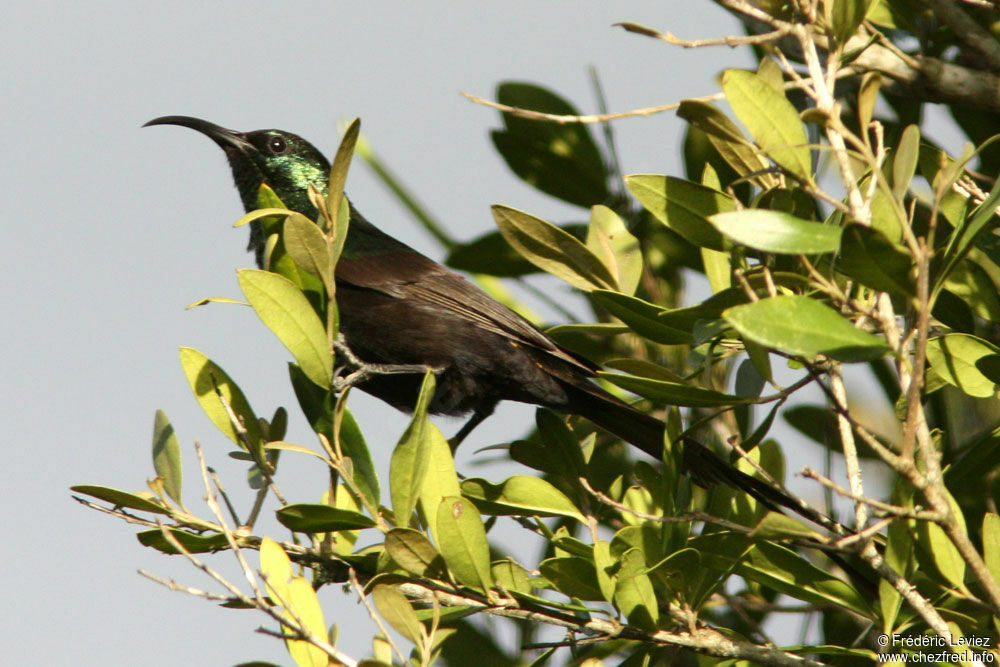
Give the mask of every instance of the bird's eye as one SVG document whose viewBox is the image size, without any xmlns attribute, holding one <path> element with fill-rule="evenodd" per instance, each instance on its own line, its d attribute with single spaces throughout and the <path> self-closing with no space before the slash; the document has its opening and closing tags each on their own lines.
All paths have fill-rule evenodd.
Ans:
<svg viewBox="0 0 1000 667">
<path fill-rule="evenodd" d="M 277 136 L 273 136 L 268 141 L 268 149 L 274 154 L 279 154 L 284 153 L 287 149 L 287 143 L 284 138 Z"/>
</svg>

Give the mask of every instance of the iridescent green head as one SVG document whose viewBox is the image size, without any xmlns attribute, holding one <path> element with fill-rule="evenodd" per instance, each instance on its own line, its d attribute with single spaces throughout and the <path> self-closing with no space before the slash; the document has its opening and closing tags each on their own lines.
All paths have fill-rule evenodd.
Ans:
<svg viewBox="0 0 1000 667">
<path fill-rule="evenodd" d="M 298 211 L 314 219 L 317 213 L 308 200 L 307 191 L 310 182 L 325 193 L 330 169 L 330 163 L 313 145 L 298 135 L 275 129 L 258 130 L 244 133 L 227 129 L 204 120 L 186 116 L 165 116 L 150 121 L 144 125 L 176 125 L 191 128 L 211 138 L 226 154 L 244 207 L 248 212 L 257 208 L 258 192 L 261 184 L 266 183 L 290 209 Z"/>
</svg>

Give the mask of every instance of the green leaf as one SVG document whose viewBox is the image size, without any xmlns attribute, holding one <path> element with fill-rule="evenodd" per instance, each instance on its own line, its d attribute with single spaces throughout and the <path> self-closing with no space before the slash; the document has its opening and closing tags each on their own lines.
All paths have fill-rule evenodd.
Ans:
<svg viewBox="0 0 1000 667">
<path fill-rule="evenodd" d="M 631 294 L 635 292 L 641 276 L 643 264 L 643 257 L 638 240 L 630 233 L 621 219 L 614 211 L 602 205 L 592 207 L 590 223 L 586 240 L 586 246 L 605 266 L 616 280 L 622 292 Z"/>
<path fill-rule="evenodd" d="M 263 440 L 258 420 L 243 393 L 235 383 L 222 369 L 200 352 L 192 348 L 181 347 L 179 356 L 182 368 L 200 406 L 216 427 L 231 440 L 242 448 L 246 446 L 239 438 L 231 420 L 216 392 L 216 388 L 242 422 L 252 447 L 259 447 Z"/>
<path fill-rule="evenodd" d="M 385 535 L 385 550 L 400 567 L 414 575 L 438 578 L 444 570 L 445 565 L 441 556 L 424 534 L 417 530 L 406 528 L 393 528 Z"/>
<path fill-rule="evenodd" d="M 157 502 L 132 493 L 108 487 L 96 485 L 77 485 L 70 487 L 71 491 L 91 496 L 110 503 L 114 506 L 161 514 L 170 514 L 170 510 Z"/>
<path fill-rule="evenodd" d="M 625 614 L 630 624 L 649 630 L 655 630 L 659 619 L 659 613 L 656 595 L 649 577 L 646 573 L 644 554 L 639 549 L 634 548 L 626 551 L 621 558 L 621 566 L 617 575 L 614 598 L 615 605 Z"/>
<path fill-rule="evenodd" d="M 869 7 L 873 4 L 873 0 L 833 0 L 824 4 L 830 14 L 828 20 L 832 26 L 833 36 L 839 45 L 844 45 L 855 33 L 868 12 Z"/>
<path fill-rule="evenodd" d="M 492 584 L 489 553 L 489 546 L 480 516 L 474 505 L 468 500 L 459 496 L 449 496 L 441 499 L 437 510 L 438 545 L 445 562 L 458 582 L 485 592 Z"/>
<path fill-rule="evenodd" d="M 996 227 L 996 209 L 1000 196 L 1000 180 L 998 180 L 984 202 L 974 209 L 970 216 L 965 217 L 952 234 L 944 254 L 944 267 L 935 281 L 936 286 L 945 280 L 959 261 L 964 258 L 978 238 L 985 232 Z M 952 176 L 957 179 L 958 173 Z M 963 160 L 958 164 L 964 164 Z M 950 180 L 951 176 L 945 179 Z"/>
<path fill-rule="evenodd" d="M 748 399 L 692 385 L 600 371 L 598 376 L 616 385 L 653 401 L 670 405 L 697 407 L 711 407 L 747 403 Z"/>
<path fill-rule="evenodd" d="M 264 537 L 261 542 L 259 556 L 260 570 L 264 577 L 265 586 L 275 599 L 288 600 L 287 590 L 289 582 L 292 577 L 291 561 L 282 547 L 270 537 Z"/>
<path fill-rule="evenodd" d="M 871 360 L 882 356 L 888 352 L 888 345 L 878 337 L 858 329 L 834 310 L 811 298 L 803 296 L 781 295 L 727 309 L 722 315 L 741 335 L 767 347 L 795 355 L 812 356 L 822 353 L 835 359 L 848 362 Z"/>
<path fill-rule="evenodd" d="M 930 556 L 937 571 L 953 586 L 957 588 L 964 587 L 966 564 L 958 550 L 941 527 L 929 521 L 920 521 L 917 532 L 920 545 Z"/>
<path fill-rule="evenodd" d="M 183 530 L 169 528 L 170 534 L 190 553 L 202 553 L 213 552 L 229 546 L 228 540 L 224 534 L 199 535 Z M 159 529 L 151 529 L 153 530 L 141 531 L 135 535 L 142 545 L 156 549 L 163 553 L 175 555 L 180 553 L 163 535 Z"/>
<path fill-rule="evenodd" d="M 611 573 L 616 565 L 615 559 L 611 555 L 609 542 L 605 540 L 598 540 L 594 542 L 593 551 L 594 564 L 597 583 L 605 601 L 609 602 L 613 602 L 616 585 L 616 576 Z"/>
<path fill-rule="evenodd" d="M 587 291 L 597 288 L 617 290 L 617 282 L 605 266 L 587 247 L 573 236 L 552 224 L 519 210 L 495 204 L 491 209 L 497 225 L 507 242 L 521 253 L 526 259 L 545 271 L 562 279 L 575 287 Z"/>
<path fill-rule="evenodd" d="M 581 447 L 581 443 L 559 416 L 544 408 L 538 408 L 535 416 L 537 430 L 544 444 L 559 462 L 556 469 L 563 475 L 568 475 L 574 478 L 586 475 L 586 464 Z"/>
<path fill-rule="evenodd" d="M 472 273 L 480 273 L 502 277 L 517 277 L 537 273 L 541 270 L 526 259 L 507 242 L 499 230 L 495 230 L 466 243 L 455 246 L 450 251 L 444 263 L 451 268 Z M 566 226 L 560 227 L 568 231 Z"/>
<path fill-rule="evenodd" d="M 837 270 L 867 286 L 879 291 L 914 296 L 916 291 L 914 280 L 910 275 L 914 262 L 912 258 L 905 250 L 889 241 L 887 237 L 875 229 L 858 223 L 851 223 L 844 228 L 840 255 L 837 261 Z"/>
<path fill-rule="evenodd" d="M 766 539 L 804 538 L 806 539 L 823 538 L 817 532 L 811 529 L 803 522 L 779 512 L 769 511 L 748 534 L 751 537 Z"/>
<path fill-rule="evenodd" d="M 354 118 L 346 128 L 332 163 L 327 186 L 327 205 L 331 213 L 337 212 L 339 219 L 334 221 L 339 225 L 345 205 L 343 195 L 350 165 L 359 136 L 361 123 L 359 118 Z M 339 255 L 339 247 L 343 246 L 342 230 L 338 228 L 338 247 L 332 259 L 336 260 Z"/>
<path fill-rule="evenodd" d="M 738 118 L 748 130 L 758 145 L 781 167 L 808 183 L 812 181 L 811 158 L 805 129 L 796 110 L 782 92 L 777 91 L 755 73 L 736 69 L 728 69 L 722 75 L 722 88 L 731 107 Z"/>
<path fill-rule="evenodd" d="M 538 566 L 539 572 L 561 592 L 569 597 L 592 601 L 603 601 L 604 597 L 599 585 L 593 563 L 583 558 L 571 556 L 544 559 Z"/>
<path fill-rule="evenodd" d="M 920 131 L 918 125 L 910 124 L 904 130 L 898 144 L 893 162 L 892 191 L 895 198 L 902 203 L 915 172 L 918 162 L 920 146 Z M 863 2 L 868 0 L 859 0 Z"/>
<path fill-rule="evenodd" d="M 370 528 L 376 525 L 374 520 L 367 516 L 358 512 L 338 508 L 323 504 L 292 504 L 279 508 L 276 512 L 277 519 L 283 525 L 293 531 L 308 533 L 319 533 Z"/>
<path fill-rule="evenodd" d="M 981 398 L 993 396 L 999 388 L 994 380 L 987 376 L 978 368 L 979 362 L 999 353 L 1000 349 L 985 340 L 966 334 L 948 334 L 928 340 L 927 349 L 927 358 L 936 374 L 968 395 Z"/>
<path fill-rule="evenodd" d="M 825 644 L 823 645 L 798 645 L 782 647 L 781 651 L 790 653 L 843 656 L 860 658 L 872 663 L 879 661 L 880 656 L 875 652 L 869 649 L 847 647 L 836 645 Z"/>
<path fill-rule="evenodd" d="M 626 186 L 645 208 L 666 226 L 694 245 L 720 251 L 727 249 L 725 240 L 708 218 L 713 214 L 735 210 L 734 203 L 728 195 L 693 182 L 668 176 L 648 174 L 625 175 Z"/>
<path fill-rule="evenodd" d="M 335 293 L 335 286 L 328 281 L 333 275 L 330 264 L 330 254 L 324 234 L 316 224 L 301 214 L 294 214 L 289 216 L 285 223 L 282 237 L 287 253 L 298 266 L 323 281 L 328 294 Z"/>
<path fill-rule="evenodd" d="M 521 566 L 508 558 L 500 561 L 495 561 L 491 566 L 491 572 L 494 580 L 508 591 L 516 593 L 525 593 L 530 594 L 533 588 L 531 584 L 529 573 Z"/>
<path fill-rule="evenodd" d="M 732 263 L 729 254 L 705 248 L 700 249 L 704 271 L 707 278 L 714 293 L 720 293 L 732 286 Z"/>
<path fill-rule="evenodd" d="M 584 207 L 602 203 L 609 198 L 605 161 L 591 135 L 588 126 L 576 123 L 560 124 L 522 118 L 509 114 L 503 114 L 505 129 L 492 132 L 491 137 L 498 151 L 515 174 L 530 185 L 556 198 Z M 558 115 L 578 115 L 578 111 L 566 100 L 546 89 L 532 84 L 513 82 L 505 82 L 498 86 L 497 97 L 500 104 Z"/>
<path fill-rule="evenodd" d="M 753 177 L 754 181 L 765 188 L 776 186 L 776 180 L 773 175 L 762 174 L 769 166 L 768 162 L 761 157 L 751 142 L 746 138 L 738 127 L 722 112 L 709 103 L 692 100 L 683 100 L 676 114 L 704 132 L 712 145 L 735 172 L 742 177 Z"/>
<path fill-rule="evenodd" d="M 343 455 L 350 458 L 353 466 L 354 480 L 361 492 L 372 506 L 378 506 L 380 499 L 380 485 L 370 451 L 359 426 L 349 409 L 344 409 L 340 424 L 340 447 Z"/>
<path fill-rule="evenodd" d="M 288 616 L 294 615 L 311 634 L 322 639 L 326 638 L 326 624 L 315 591 L 309 581 L 300 575 L 292 579 L 287 588 Z M 320 648 L 304 640 L 286 639 L 286 645 L 291 656 L 300 667 L 326 667 L 330 664 L 327 654 Z M 285 629 L 283 634 L 290 635 L 291 631 Z"/>
<path fill-rule="evenodd" d="M 997 289 L 989 273 L 982 263 L 966 258 L 956 264 L 943 285 L 943 289 L 938 295 L 939 300 L 943 294 L 950 293 L 962 300 L 973 314 L 990 322 L 1000 322 L 1000 299 L 998 299 Z"/>
<path fill-rule="evenodd" d="M 461 492 L 463 496 L 473 501 L 482 513 L 489 515 L 540 516 L 567 516 L 586 524 L 586 520 L 568 497 L 548 482 L 538 477 L 523 475 L 514 475 L 500 484 L 493 484 L 481 478 L 468 478 L 461 483 Z"/>
<path fill-rule="evenodd" d="M 179 445 L 174 429 L 167 416 L 162 410 L 157 410 L 154 420 L 152 449 L 154 468 L 158 476 L 163 479 L 164 490 L 177 503 L 181 503 L 182 476 L 181 457 Z"/>
<path fill-rule="evenodd" d="M 744 210 L 721 213 L 711 216 L 710 220 L 723 234 L 742 245 L 769 253 L 788 254 L 822 254 L 836 251 L 840 248 L 842 228 L 836 226 L 805 220 L 780 211 L 761 209 L 744 209 Z"/>
<path fill-rule="evenodd" d="M 419 506 L 435 540 L 440 541 L 439 527 L 435 521 L 438 511 L 438 507 L 443 497 L 459 496 L 461 491 L 453 457 L 449 444 L 435 424 L 428 423 L 426 433 L 427 442 L 424 448 L 424 454 L 427 458 L 427 467 L 420 493 Z"/>
<path fill-rule="evenodd" d="M 749 580 L 755 581 L 797 599 L 818 604 L 834 604 L 854 612 L 866 618 L 872 618 L 872 611 L 862 595 L 852 586 L 809 562 L 788 548 L 770 542 L 736 539 L 733 534 L 715 533 L 691 539 L 689 546 L 698 550 L 701 555 L 703 565 L 726 572 L 732 571 Z"/>
<path fill-rule="evenodd" d="M 1000 517 L 995 513 L 987 512 L 984 516 L 982 528 L 983 556 L 987 566 L 995 580 L 1000 581 Z"/>
<path fill-rule="evenodd" d="M 372 592 L 372 597 L 379 614 L 398 632 L 414 644 L 421 645 L 424 633 L 424 629 L 417 617 L 408 599 L 394 587 L 387 585 L 376 585 Z"/>
<path fill-rule="evenodd" d="M 406 527 L 416 506 L 422 490 L 430 461 L 428 457 L 430 424 L 427 420 L 427 409 L 434 393 L 435 381 L 434 374 L 429 371 L 424 378 L 416 406 L 410 423 L 393 452 L 390 462 L 390 491 L 396 523 L 401 527 Z"/>
<path fill-rule="evenodd" d="M 282 342 L 299 364 L 305 374 L 318 385 L 325 388 L 331 386 L 333 370 L 333 359 L 325 328 L 303 293 L 289 280 L 273 272 L 250 269 L 242 269 L 237 272 L 240 287 L 255 311 L 264 323 Z"/>
<path fill-rule="evenodd" d="M 648 339 L 661 344 L 685 344 L 693 341 L 690 332 L 669 326 L 660 317 L 670 311 L 638 298 L 617 292 L 604 290 L 594 290 L 591 294 L 596 302 L 624 322 L 635 332 Z"/>
</svg>

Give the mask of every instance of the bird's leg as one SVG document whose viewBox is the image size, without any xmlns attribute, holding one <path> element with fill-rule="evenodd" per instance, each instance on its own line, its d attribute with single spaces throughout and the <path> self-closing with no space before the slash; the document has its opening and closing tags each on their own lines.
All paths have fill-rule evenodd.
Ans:
<svg viewBox="0 0 1000 667">
<path fill-rule="evenodd" d="M 477 409 L 469 419 L 455 435 L 448 442 L 453 454 L 464 439 L 481 423 L 494 412 L 495 404 L 488 407 Z"/>
<path fill-rule="evenodd" d="M 342 334 L 333 343 L 333 348 L 339 358 L 346 362 L 335 370 L 332 388 L 337 392 L 363 381 L 374 375 L 417 373 L 422 374 L 430 370 L 436 372 L 440 370 L 424 364 L 394 364 L 368 363 L 358 358 L 348 346 Z M 346 375 L 342 375 L 343 371 L 351 369 Z"/>
</svg>

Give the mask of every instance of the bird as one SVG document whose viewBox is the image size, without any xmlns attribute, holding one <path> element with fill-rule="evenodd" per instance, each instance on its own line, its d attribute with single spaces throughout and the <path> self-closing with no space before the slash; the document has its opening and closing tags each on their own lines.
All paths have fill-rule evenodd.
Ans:
<svg viewBox="0 0 1000 667">
<path fill-rule="evenodd" d="M 456 273 L 375 227 L 350 203 L 350 221 L 343 251 L 334 270 L 341 336 L 350 354 L 362 363 L 378 367 L 434 369 L 437 385 L 428 412 L 452 416 L 473 415 L 456 437 L 460 440 L 505 400 L 538 405 L 560 413 L 581 416 L 659 461 L 663 455 L 665 423 L 607 392 L 595 382 L 599 365 L 561 346 L 533 324 Z M 144 126 L 172 125 L 190 128 L 210 138 L 225 152 L 245 211 L 256 210 L 260 185 L 267 184 L 288 208 L 315 220 L 319 214 L 307 196 L 310 184 L 325 194 L 331 164 L 317 148 L 297 134 L 275 129 L 238 132 L 195 117 L 174 115 L 153 119 Z M 684 438 L 682 466 L 696 484 L 708 488 L 721 483 L 750 494 L 769 509 L 785 508 L 840 534 L 847 529 L 777 487 L 744 473 L 691 437 Z M 355 386 L 402 411 L 413 411 L 424 373 L 381 374 L 377 372 L 366 376 Z M 259 267 L 264 268 L 265 239 L 259 223 L 252 223 L 249 245 Z"/>
</svg>

